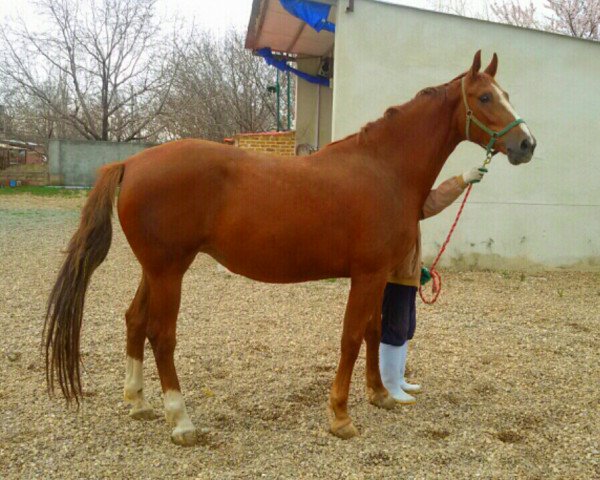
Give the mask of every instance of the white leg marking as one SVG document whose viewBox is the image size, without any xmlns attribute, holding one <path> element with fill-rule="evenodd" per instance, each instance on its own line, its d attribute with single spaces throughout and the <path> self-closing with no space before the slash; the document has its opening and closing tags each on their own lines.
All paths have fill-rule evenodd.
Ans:
<svg viewBox="0 0 600 480">
<path fill-rule="evenodd" d="M 131 404 L 135 404 L 139 400 L 139 396 L 143 394 L 143 366 L 142 362 L 131 357 L 127 356 L 126 363 L 126 372 L 124 392 L 125 401 Z"/>
<path fill-rule="evenodd" d="M 192 445 L 196 442 L 195 428 L 188 415 L 184 399 L 180 391 L 174 390 L 167 390 L 164 395 L 164 400 L 165 414 L 167 422 L 174 427 L 171 437 L 174 442 L 181 445 Z"/>
<path fill-rule="evenodd" d="M 124 390 L 124 398 L 126 403 L 133 405 L 130 414 L 133 418 L 140 419 L 150 419 L 154 417 L 154 413 L 152 407 L 145 401 L 143 391 L 143 366 L 142 362 L 127 355 L 126 364 L 126 374 Z"/>
</svg>

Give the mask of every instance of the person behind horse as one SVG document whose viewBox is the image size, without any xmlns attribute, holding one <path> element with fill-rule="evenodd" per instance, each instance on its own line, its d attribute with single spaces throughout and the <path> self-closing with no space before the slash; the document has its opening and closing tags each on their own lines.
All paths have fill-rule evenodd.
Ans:
<svg viewBox="0 0 600 480">
<path fill-rule="evenodd" d="M 379 354 L 380 371 L 383 384 L 397 402 L 403 404 L 410 404 L 416 402 L 411 393 L 418 393 L 422 390 L 420 385 L 408 383 L 405 379 L 405 367 L 409 341 L 413 338 L 416 325 L 416 296 L 420 283 L 429 279 L 422 278 L 421 267 L 422 266 L 420 232 L 416 244 L 412 251 L 398 268 L 392 272 L 384 291 L 382 310 L 382 327 Z M 479 182 L 487 171 L 483 168 L 474 168 L 461 175 L 447 179 L 436 188 L 430 191 L 421 212 L 421 219 L 426 219 L 442 211 L 457 199 L 468 185 Z"/>
</svg>

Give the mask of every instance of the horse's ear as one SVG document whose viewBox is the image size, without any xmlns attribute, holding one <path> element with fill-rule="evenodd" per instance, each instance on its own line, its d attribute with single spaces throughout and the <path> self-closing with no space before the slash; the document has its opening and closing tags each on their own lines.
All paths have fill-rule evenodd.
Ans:
<svg viewBox="0 0 600 480">
<path fill-rule="evenodd" d="M 489 75 L 493 78 L 496 74 L 498 65 L 498 58 L 496 53 L 494 53 L 491 61 L 487 68 L 485 69 L 485 73 Z"/>
<path fill-rule="evenodd" d="M 480 71 L 481 65 L 481 50 L 478 50 L 475 55 L 473 61 L 473 63 L 470 70 L 471 75 L 474 76 Z"/>
</svg>

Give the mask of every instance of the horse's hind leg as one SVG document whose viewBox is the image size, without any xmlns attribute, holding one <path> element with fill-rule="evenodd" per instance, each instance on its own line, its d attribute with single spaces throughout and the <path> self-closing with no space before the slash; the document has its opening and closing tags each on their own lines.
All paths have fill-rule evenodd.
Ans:
<svg viewBox="0 0 600 480">
<path fill-rule="evenodd" d="M 379 349 L 381 333 L 381 309 L 382 301 L 381 297 L 367 325 L 365 333 L 366 351 L 366 377 L 367 393 L 370 403 L 378 407 L 384 408 L 389 410 L 394 408 L 396 403 L 382 383 L 379 366 Z"/>
<path fill-rule="evenodd" d="M 148 292 L 145 277 L 143 276 L 134 298 L 125 316 L 127 329 L 126 366 L 126 373 L 124 389 L 124 398 L 126 403 L 133 405 L 129 415 L 134 419 L 143 420 L 156 419 L 156 414 L 149 403 L 144 399 L 143 384 L 143 364 L 144 346 L 146 338 L 147 318 L 147 308 Z"/>
<path fill-rule="evenodd" d="M 196 430 L 188 415 L 175 368 L 174 359 L 174 352 L 176 344 L 176 323 L 180 302 L 183 273 L 164 273 L 148 277 L 148 316 L 147 335 L 153 349 L 162 387 L 166 419 L 174 428 L 171 434 L 173 442 L 180 445 L 193 445 L 196 441 Z"/>
<path fill-rule="evenodd" d="M 367 329 L 367 325 L 379 301 L 380 303 L 385 283 L 385 276 L 370 277 L 366 278 L 353 278 L 344 319 L 341 347 L 341 356 L 336 376 L 330 394 L 329 406 L 330 420 L 330 431 L 335 435 L 341 438 L 350 438 L 355 436 L 358 432 L 352 423 L 347 410 L 347 403 L 351 378 L 354 365 Z"/>
</svg>

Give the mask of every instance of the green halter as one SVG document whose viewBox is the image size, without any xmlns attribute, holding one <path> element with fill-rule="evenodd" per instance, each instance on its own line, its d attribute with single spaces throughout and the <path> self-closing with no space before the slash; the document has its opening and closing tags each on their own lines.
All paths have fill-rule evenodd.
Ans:
<svg viewBox="0 0 600 480">
<path fill-rule="evenodd" d="M 494 154 L 493 150 L 496 140 L 508 133 L 513 127 L 526 122 L 519 117 L 510 123 L 504 128 L 497 132 L 492 130 L 475 117 L 468 104 L 465 88 L 465 77 L 463 76 L 461 80 L 462 95 L 466 111 L 466 139 L 470 141 L 470 125 L 472 121 L 474 123 L 485 132 L 490 135 L 490 140 L 486 147 L 481 146 L 486 149 L 486 159 L 484 163 L 484 166 L 490 163 L 491 159 Z"/>
</svg>

